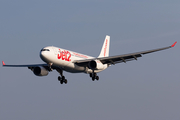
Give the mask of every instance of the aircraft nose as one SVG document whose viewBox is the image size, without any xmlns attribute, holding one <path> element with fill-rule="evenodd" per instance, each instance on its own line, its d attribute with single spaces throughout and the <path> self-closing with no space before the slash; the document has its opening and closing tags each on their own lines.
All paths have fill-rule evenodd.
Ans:
<svg viewBox="0 0 180 120">
<path fill-rule="evenodd" d="M 40 52 L 40 57 L 45 63 L 47 61 L 48 55 L 48 50 L 46 49 L 42 49 Z"/>
<path fill-rule="evenodd" d="M 44 61 L 46 57 L 44 56 L 46 56 L 44 51 L 40 51 L 40 58 Z"/>
</svg>

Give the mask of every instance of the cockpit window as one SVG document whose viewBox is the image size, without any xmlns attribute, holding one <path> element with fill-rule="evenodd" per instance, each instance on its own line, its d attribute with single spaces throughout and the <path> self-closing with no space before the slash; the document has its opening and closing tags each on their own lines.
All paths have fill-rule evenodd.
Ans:
<svg viewBox="0 0 180 120">
<path fill-rule="evenodd" d="M 48 49 L 43 49 L 40 51 L 51 51 Z"/>
</svg>

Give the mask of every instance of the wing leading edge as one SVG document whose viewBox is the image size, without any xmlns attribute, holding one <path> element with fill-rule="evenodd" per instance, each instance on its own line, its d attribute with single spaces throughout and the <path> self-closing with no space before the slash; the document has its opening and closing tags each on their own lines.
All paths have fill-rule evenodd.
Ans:
<svg viewBox="0 0 180 120">
<path fill-rule="evenodd" d="M 98 60 L 102 62 L 104 64 L 115 64 L 123 62 L 126 63 L 128 61 L 137 60 L 137 58 L 142 57 L 142 55 L 155 52 L 167 49 L 174 47 L 177 42 L 176 42 L 170 46 L 156 49 L 150 50 L 139 52 L 127 54 L 114 56 L 108 57 L 104 57 L 91 59 L 83 60 L 74 61 L 74 63 L 78 65 L 83 66 L 87 65 L 88 63 L 89 62 L 93 60 Z"/>
<path fill-rule="evenodd" d="M 3 67 L 36 67 L 40 66 L 47 67 L 49 65 L 47 64 L 39 64 L 25 65 L 6 65 L 4 61 L 2 61 Z"/>
</svg>

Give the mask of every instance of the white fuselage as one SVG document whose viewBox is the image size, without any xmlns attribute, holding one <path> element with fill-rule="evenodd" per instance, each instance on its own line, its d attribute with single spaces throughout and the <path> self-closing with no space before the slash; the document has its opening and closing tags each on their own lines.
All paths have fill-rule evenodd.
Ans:
<svg viewBox="0 0 180 120">
<path fill-rule="evenodd" d="M 89 56 L 75 52 L 60 48 L 58 48 L 53 46 L 49 46 L 44 48 L 43 48 L 40 53 L 40 56 L 42 60 L 48 64 L 53 65 L 51 66 L 59 67 L 59 68 L 68 72 L 75 73 L 83 72 L 86 73 L 92 73 L 93 71 L 87 66 L 80 66 L 76 65 L 73 61 L 80 60 L 91 59 L 95 58 L 90 56 Z M 98 69 L 94 70 L 95 73 L 102 71 L 107 68 L 107 64 L 103 65 L 100 61 L 96 60 L 98 65 L 99 67 L 100 65 L 100 69 Z"/>
</svg>

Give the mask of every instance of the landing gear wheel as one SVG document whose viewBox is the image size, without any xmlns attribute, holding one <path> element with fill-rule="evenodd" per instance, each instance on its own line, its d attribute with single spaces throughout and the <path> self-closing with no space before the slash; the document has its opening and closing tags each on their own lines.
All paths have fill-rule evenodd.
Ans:
<svg viewBox="0 0 180 120">
<path fill-rule="evenodd" d="M 99 80 L 99 76 L 96 76 L 96 80 Z"/>
<path fill-rule="evenodd" d="M 63 80 L 61 80 L 60 83 L 63 84 Z"/>
<path fill-rule="evenodd" d="M 58 77 L 58 81 L 61 81 L 62 78 L 59 76 Z"/>
<path fill-rule="evenodd" d="M 60 83 L 61 84 L 65 83 L 66 85 L 67 83 L 67 78 L 66 80 L 64 75 L 63 77 L 63 70 L 59 68 L 55 69 L 58 70 L 56 71 L 60 73 L 60 76 L 58 76 L 58 80 Z"/>
<path fill-rule="evenodd" d="M 60 81 L 60 84 L 64 84 L 63 83 L 67 84 L 68 81 L 67 80 L 66 78 L 65 80 L 65 76 L 60 77 L 59 75 L 58 77 L 58 81 Z"/>
<path fill-rule="evenodd" d="M 64 83 L 67 84 L 67 79 L 66 80 L 65 78 Z"/>
<path fill-rule="evenodd" d="M 62 80 L 65 80 L 65 76 L 62 76 Z"/>
<path fill-rule="evenodd" d="M 97 73 L 93 73 L 95 72 L 89 74 L 92 79 L 92 81 L 96 80 L 94 79 L 99 80 L 99 76 L 97 76 Z"/>
</svg>

